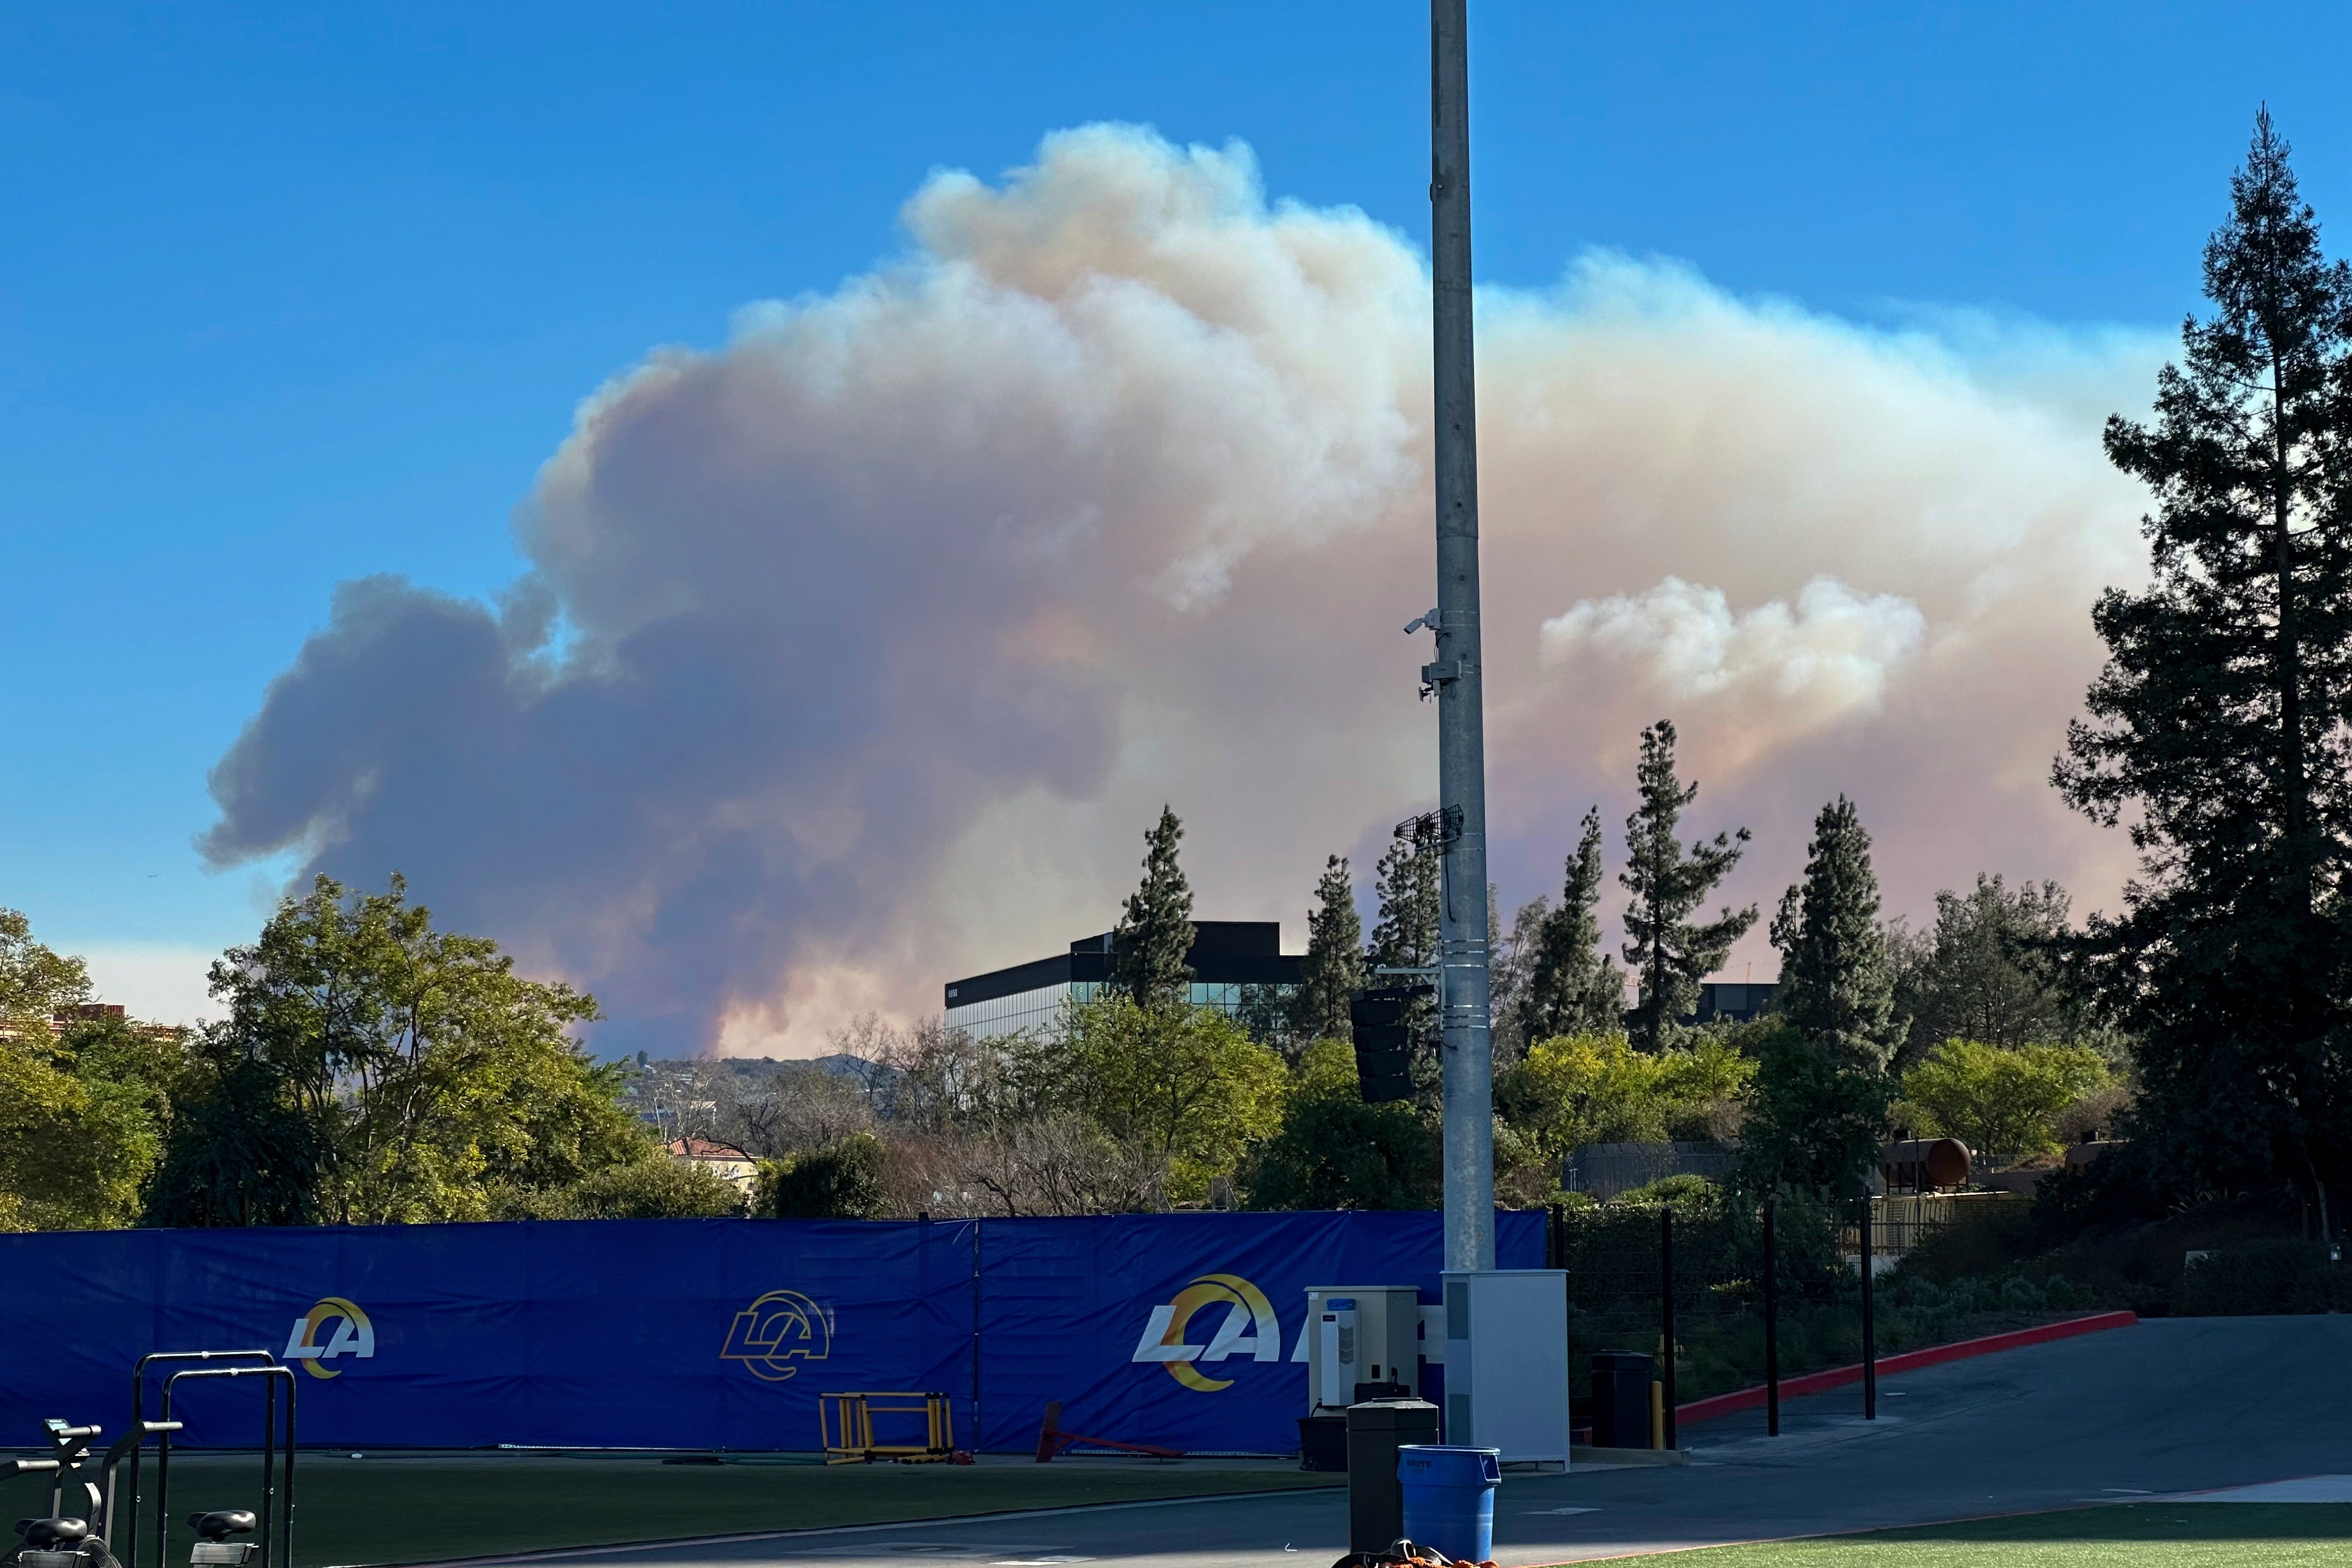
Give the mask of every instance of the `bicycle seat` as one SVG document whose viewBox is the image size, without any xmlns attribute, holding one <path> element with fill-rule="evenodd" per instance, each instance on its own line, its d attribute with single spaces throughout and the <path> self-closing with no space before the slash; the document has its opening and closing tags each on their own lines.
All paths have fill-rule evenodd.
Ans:
<svg viewBox="0 0 2352 1568">
<path fill-rule="evenodd" d="M 252 1532 L 256 1527 L 256 1514 L 251 1510 L 235 1510 L 196 1513 L 188 1516 L 186 1523 L 202 1540 L 219 1542 L 231 1535 Z"/>
<path fill-rule="evenodd" d="M 89 1524 L 79 1518 L 21 1519 L 16 1522 L 15 1531 L 24 1538 L 26 1546 L 37 1550 L 74 1546 L 89 1536 Z"/>
</svg>

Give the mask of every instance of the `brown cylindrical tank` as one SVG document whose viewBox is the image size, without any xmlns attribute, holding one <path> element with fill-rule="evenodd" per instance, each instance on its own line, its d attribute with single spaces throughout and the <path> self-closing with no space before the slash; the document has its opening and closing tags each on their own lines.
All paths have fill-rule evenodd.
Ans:
<svg viewBox="0 0 2352 1568">
<path fill-rule="evenodd" d="M 1881 1153 L 1881 1173 L 1888 1184 L 1917 1191 L 1960 1186 L 1968 1181 L 1972 1157 L 1967 1145 L 1955 1138 L 1902 1140 L 1883 1146 Z"/>
</svg>

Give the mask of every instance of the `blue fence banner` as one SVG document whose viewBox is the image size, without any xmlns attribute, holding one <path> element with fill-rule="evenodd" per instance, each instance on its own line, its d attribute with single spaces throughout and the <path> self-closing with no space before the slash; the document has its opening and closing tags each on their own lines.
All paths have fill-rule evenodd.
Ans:
<svg viewBox="0 0 2352 1568">
<path fill-rule="evenodd" d="M 1305 1290 L 1328 1285 L 1412 1285 L 1436 1300 L 1441 1217 L 1428 1213 L 1172 1215 L 911 1222 L 682 1220 L 55 1233 L 0 1237 L 0 1447 L 34 1444 L 43 1416 L 117 1425 L 127 1417 L 131 1365 L 150 1351 L 265 1349 L 297 1369 L 302 1445 L 388 1447 L 549 1447 L 808 1451 L 819 1445 L 817 1394 L 830 1391 L 941 1392 L 951 1395 L 958 1444 L 996 1451 L 1034 1447 L 1047 1402 L 1062 1402 L 1064 1429 L 1196 1451 L 1291 1452 L 1306 1402 Z M 258 1390 L 214 1382 L 181 1387 L 173 1413 L 189 1423 L 179 1442 L 243 1447 L 257 1437 Z M 1540 1267 L 1544 1220 L 1535 1213 L 1498 1213 L 1498 1266 Z"/>
</svg>

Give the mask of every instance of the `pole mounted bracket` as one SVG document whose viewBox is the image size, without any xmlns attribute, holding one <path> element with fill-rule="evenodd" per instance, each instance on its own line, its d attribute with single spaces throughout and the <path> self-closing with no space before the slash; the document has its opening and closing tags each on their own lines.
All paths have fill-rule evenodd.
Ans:
<svg viewBox="0 0 2352 1568">
<path fill-rule="evenodd" d="M 1459 680 L 1473 668 L 1467 661 L 1458 658 L 1432 661 L 1420 668 L 1421 688 L 1418 694 L 1423 700 L 1447 684 Z"/>
<path fill-rule="evenodd" d="M 1465 819 L 1463 809 L 1458 804 L 1410 818 L 1396 825 L 1391 835 L 1396 839 L 1442 850 L 1462 837 Z"/>
</svg>

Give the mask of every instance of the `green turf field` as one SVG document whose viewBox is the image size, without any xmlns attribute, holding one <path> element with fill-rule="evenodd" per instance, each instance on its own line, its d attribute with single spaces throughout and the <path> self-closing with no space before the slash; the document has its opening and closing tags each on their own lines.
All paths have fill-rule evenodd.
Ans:
<svg viewBox="0 0 2352 1568">
<path fill-rule="evenodd" d="M 1658 1561 L 1682 1568 L 2338 1568 L 2352 1562 L 2352 1504 L 2133 1504 L 2019 1516 L 1774 1544 L 1731 1547 L 1678 1553 Z"/>
<path fill-rule="evenodd" d="M 657 1456 L 314 1456 L 305 1453 L 297 1468 L 297 1568 L 431 1561 L 522 1550 L 857 1523 L 878 1523 L 1015 1510 L 1330 1485 L 1332 1478 L 1287 1468 L 1213 1469 L 1187 1465 L 1083 1463 L 827 1467 L 814 1460 L 758 1459 L 723 1465 L 665 1465 Z M 258 1460 L 180 1456 L 173 1464 L 172 1509 L 175 1519 L 198 1509 L 256 1506 Z M 0 1508 L 39 1506 L 29 1481 L 0 1483 Z M 188 1538 L 180 1531 L 171 1559 L 184 1565 Z M 142 1568 L 153 1568 L 152 1547 L 143 1552 Z"/>
</svg>

